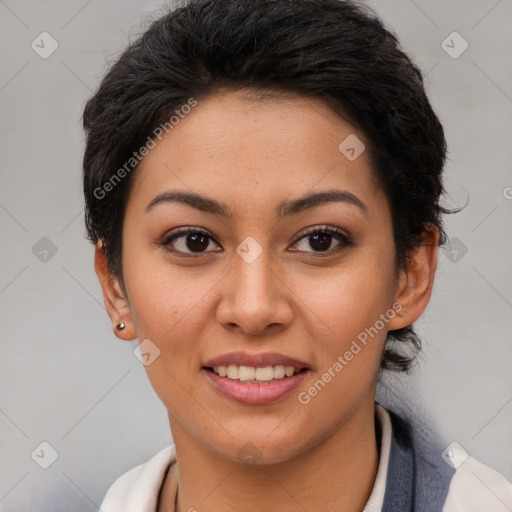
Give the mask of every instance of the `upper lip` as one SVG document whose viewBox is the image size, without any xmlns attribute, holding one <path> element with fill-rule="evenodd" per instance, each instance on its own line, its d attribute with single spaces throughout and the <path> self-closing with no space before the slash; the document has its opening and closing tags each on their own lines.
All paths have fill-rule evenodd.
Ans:
<svg viewBox="0 0 512 512">
<path fill-rule="evenodd" d="M 204 365 L 204 367 L 213 368 L 219 366 L 227 366 L 232 365 L 254 367 L 261 367 L 281 365 L 286 366 L 292 366 L 297 372 L 308 367 L 307 363 L 292 357 L 277 353 L 269 353 L 251 354 L 239 351 L 221 355 L 208 360 Z"/>
</svg>

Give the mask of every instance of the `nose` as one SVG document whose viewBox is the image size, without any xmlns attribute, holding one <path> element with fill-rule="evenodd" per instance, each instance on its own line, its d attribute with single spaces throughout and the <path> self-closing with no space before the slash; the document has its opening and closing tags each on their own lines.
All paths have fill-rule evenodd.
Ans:
<svg viewBox="0 0 512 512">
<path fill-rule="evenodd" d="M 223 295 L 217 310 L 217 321 L 228 330 L 240 332 L 255 336 L 265 335 L 271 332 L 276 333 L 286 328 L 291 323 L 293 316 L 293 309 L 291 305 L 293 294 L 286 282 L 286 277 L 279 270 L 279 265 L 274 264 L 268 256 L 269 252 L 266 250 L 255 260 L 249 263 L 236 254 L 234 266 L 226 277 L 222 291 Z"/>
</svg>

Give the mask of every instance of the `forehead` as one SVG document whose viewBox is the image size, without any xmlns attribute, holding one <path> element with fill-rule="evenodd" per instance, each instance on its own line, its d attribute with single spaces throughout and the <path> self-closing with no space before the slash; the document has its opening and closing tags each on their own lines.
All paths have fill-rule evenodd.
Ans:
<svg viewBox="0 0 512 512">
<path fill-rule="evenodd" d="M 283 197 L 299 197 L 309 190 L 341 188 L 374 203 L 382 193 L 374 175 L 365 136 L 318 99 L 282 94 L 261 98 L 246 95 L 243 91 L 224 91 L 202 100 L 169 131 L 144 158 L 137 169 L 129 203 L 135 203 L 138 208 L 143 208 L 157 195 L 168 189 L 177 189 L 217 197 L 230 204 L 234 215 L 241 214 L 244 207 L 265 207 L 282 201 Z"/>
</svg>

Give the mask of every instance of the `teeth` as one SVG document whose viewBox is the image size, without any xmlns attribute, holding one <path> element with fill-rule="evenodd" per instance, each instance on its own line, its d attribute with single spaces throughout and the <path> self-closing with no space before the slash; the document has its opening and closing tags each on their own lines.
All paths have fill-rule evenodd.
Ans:
<svg viewBox="0 0 512 512">
<path fill-rule="evenodd" d="M 228 366 L 217 366 L 213 368 L 214 373 L 233 380 L 239 380 L 245 382 L 251 381 L 254 382 L 268 382 L 277 379 L 283 379 L 285 376 L 290 377 L 294 375 L 295 371 L 294 367 L 281 365 L 262 367 L 252 367 L 244 366 L 230 365 Z"/>
<path fill-rule="evenodd" d="M 231 379 L 238 379 L 238 368 L 234 365 L 229 365 L 227 368 L 227 377 Z"/>
<path fill-rule="evenodd" d="M 285 375 L 289 377 L 293 375 L 295 371 L 296 370 L 292 367 L 285 367 Z"/>
<path fill-rule="evenodd" d="M 237 375 L 239 380 L 244 381 L 254 380 L 257 372 L 262 369 L 258 368 L 257 370 L 253 367 L 239 366 L 241 367 L 238 367 Z M 266 379 L 262 379 L 260 373 L 258 380 L 268 380 Z M 271 373 L 273 374 L 272 369 L 270 366 Z M 236 366 L 233 367 L 236 369 Z"/>
</svg>

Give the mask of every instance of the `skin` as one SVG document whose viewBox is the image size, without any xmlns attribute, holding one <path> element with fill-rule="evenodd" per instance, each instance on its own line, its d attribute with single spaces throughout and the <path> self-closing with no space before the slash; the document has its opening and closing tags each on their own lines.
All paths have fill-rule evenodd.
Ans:
<svg viewBox="0 0 512 512">
<path fill-rule="evenodd" d="M 396 273 L 391 214 L 386 197 L 375 178 L 368 150 L 350 162 L 337 147 L 351 133 L 367 144 L 364 136 L 319 100 L 289 95 L 259 99 L 228 89 L 204 99 L 140 162 L 128 200 L 123 227 L 122 261 L 126 295 L 118 280 L 109 274 L 101 245 L 96 246 L 95 265 L 115 334 L 122 339 L 152 340 L 161 355 L 145 368 L 153 388 L 167 408 L 178 460 L 165 479 L 158 510 L 174 511 L 173 485 L 179 484 L 177 512 L 194 508 L 202 512 L 279 510 L 285 512 L 308 510 L 354 512 L 363 510 L 373 486 L 378 465 L 378 448 L 374 423 L 374 402 L 378 371 L 387 332 L 414 323 L 429 303 L 437 260 L 438 231 L 433 227 L 426 231 L 424 242 L 410 255 L 408 268 Z M 200 370 L 208 359 L 237 350 L 253 353 L 276 352 L 301 359 L 311 368 L 297 392 L 265 406 L 242 404 L 220 395 Z M 402 309 L 306 406 L 297 401 L 298 393 L 308 389 L 345 352 L 364 329 L 371 326 L 397 302 Z M 330 202 L 279 220 L 274 211 L 279 202 L 332 188 L 348 191 L 365 203 L 367 211 L 347 202 Z M 145 213 L 145 207 L 158 195 L 169 190 L 194 192 L 227 204 L 233 213 L 232 221 L 177 202 L 160 203 Z M 158 244 L 177 227 L 201 227 L 209 232 L 203 251 L 187 247 L 187 233 L 166 248 Z M 323 252 L 303 230 L 314 226 L 340 228 L 355 245 L 346 245 L 333 235 Z M 249 265 L 235 250 L 247 236 L 254 237 L 264 252 Z M 261 455 L 255 464 L 244 464 L 236 453 L 251 442 Z M 170 249 L 199 256 L 194 259 L 174 255 Z M 118 321 L 127 324 L 123 331 L 114 330 Z"/>
</svg>

